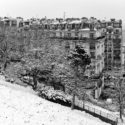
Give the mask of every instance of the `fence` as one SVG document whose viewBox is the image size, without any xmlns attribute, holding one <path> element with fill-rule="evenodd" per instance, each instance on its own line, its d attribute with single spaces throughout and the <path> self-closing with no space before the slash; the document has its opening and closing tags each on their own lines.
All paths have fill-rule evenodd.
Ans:
<svg viewBox="0 0 125 125">
<path fill-rule="evenodd" d="M 75 106 L 79 107 L 80 108 L 90 112 L 96 115 L 101 116 L 101 117 L 109 120 L 113 122 L 117 125 L 118 119 L 118 117 L 117 116 L 110 113 L 108 113 L 104 111 L 100 110 L 95 107 L 92 107 L 87 104 L 87 103 L 82 100 L 79 100 L 76 96 L 75 101 Z"/>
</svg>

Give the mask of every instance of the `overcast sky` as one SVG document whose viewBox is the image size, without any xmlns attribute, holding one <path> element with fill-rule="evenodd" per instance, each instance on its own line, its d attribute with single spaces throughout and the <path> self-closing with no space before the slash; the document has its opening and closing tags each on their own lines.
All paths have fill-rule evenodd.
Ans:
<svg viewBox="0 0 125 125">
<path fill-rule="evenodd" d="M 65 11 L 66 14 L 66 17 L 89 17 L 93 16 L 97 18 L 102 19 L 106 18 L 107 19 L 111 18 L 124 19 L 125 22 L 125 0 L 0 0 L 0 16 L 9 16 L 14 17 L 21 16 L 25 18 L 36 17 L 45 17 L 50 18 L 63 17 Z"/>
</svg>

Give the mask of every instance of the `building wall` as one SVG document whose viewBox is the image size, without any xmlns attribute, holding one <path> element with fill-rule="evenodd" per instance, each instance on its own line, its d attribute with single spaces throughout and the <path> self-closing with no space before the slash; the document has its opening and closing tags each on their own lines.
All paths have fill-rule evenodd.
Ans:
<svg viewBox="0 0 125 125">
<path fill-rule="evenodd" d="M 122 71 L 125 72 L 125 27 L 123 27 L 122 34 L 122 55 L 121 53 L 122 61 L 121 59 L 122 63 Z"/>
<path fill-rule="evenodd" d="M 87 53 L 88 54 L 91 56 L 91 52 L 94 52 L 95 56 L 96 57 L 92 58 L 92 64 L 91 64 L 94 68 L 93 70 L 89 69 L 90 70 L 85 72 L 88 72 L 86 73 L 90 75 L 92 71 L 92 74 L 97 74 L 101 73 L 104 68 L 104 40 L 101 39 L 101 40 L 95 42 L 94 45 L 95 45 L 95 49 L 91 51 L 90 46 L 90 41 L 82 40 L 78 41 L 80 40 L 62 40 L 62 46 L 65 50 L 65 52 L 69 53 L 70 51 L 74 49 L 76 45 L 81 45 Z M 57 41 L 59 41 L 58 38 Z"/>
<path fill-rule="evenodd" d="M 82 38 L 80 37 L 85 38 L 89 38 L 90 36 L 90 35 L 89 31 L 81 31 L 83 30 L 79 31 L 79 37 Z"/>
<path fill-rule="evenodd" d="M 106 22 L 106 28 L 105 26 L 106 31 L 106 35 L 105 48 L 105 67 L 107 70 L 111 70 L 120 69 L 123 62 L 122 59 L 122 26 L 121 21 L 117 21 L 113 20 L 115 21 L 111 20 L 113 21 Z"/>
<path fill-rule="evenodd" d="M 99 39 L 101 40 L 96 41 L 98 40 L 92 41 L 94 43 L 89 43 L 92 45 L 89 45 L 94 47 L 90 47 L 90 53 L 92 60 L 92 67 L 93 67 L 91 72 L 93 73 L 91 74 L 97 74 L 101 73 L 104 68 L 105 64 L 104 66 L 104 39 Z"/>
</svg>

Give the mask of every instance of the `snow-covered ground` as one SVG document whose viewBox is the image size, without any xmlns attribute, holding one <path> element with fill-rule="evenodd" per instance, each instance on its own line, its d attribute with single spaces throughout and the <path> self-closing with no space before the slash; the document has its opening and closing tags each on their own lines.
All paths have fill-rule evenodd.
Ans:
<svg viewBox="0 0 125 125">
<path fill-rule="evenodd" d="M 35 92 L 31 89 L 30 88 L 26 88 L 13 84 L 8 83 L 3 80 L 5 79 L 1 80 L 0 81 L 0 125 L 94 125 L 108 125 L 108 123 L 103 122 L 99 119 L 92 116 L 82 111 L 73 110 L 73 112 L 70 108 L 59 105 L 61 104 L 56 104 L 43 99 L 37 96 Z"/>
</svg>

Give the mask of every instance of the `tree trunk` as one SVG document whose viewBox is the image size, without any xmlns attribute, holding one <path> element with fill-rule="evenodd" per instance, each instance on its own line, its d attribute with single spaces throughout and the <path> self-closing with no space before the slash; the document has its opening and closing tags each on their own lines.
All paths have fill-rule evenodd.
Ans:
<svg viewBox="0 0 125 125">
<path fill-rule="evenodd" d="M 71 104 L 71 108 L 73 111 L 75 104 L 75 93 L 73 92 L 72 100 Z"/>
<path fill-rule="evenodd" d="M 75 95 L 77 87 L 77 83 L 78 71 L 78 66 L 76 66 L 75 69 L 75 85 L 73 90 L 73 94 L 71 107 L 72 111 L 74 109 L 75 101 Z"/>
<path fill-rule="evenodd" d="M 7 67 L 7 62 L 8 64 L 7 59 L 7 52 L 5 50 L 3 57 L 4 55 L 3 60 L 4 62 L 3 67 L 3 71 L 5 71 Z"/>
<path fill-rule="evenodd" d="M 7 56 L 5 55 L 4 59 L 3 70 L 5 71 L 6 70 L 8 61 L 7 60 Z"/>
<path fill-rule="evenodd" d="M 120 117 L 121 121 L 123 121 L 122 116 L 122 106 L 120 104 Z"/>
<path fill-rule="evenodd" d="M 34 85 L 33 86 L 33 90 L 36 90 L 37 86 L 37 80 L 35 74 L 33 77 L 33 81 Z"/>
<path fill-rule="evenodd" d="M 122 89 L 121 83 L 122 85 L 122 79 L 120 79 L 119 86 L 119 105 L 120 109 L 119 107 L 120 113 L 119 111 L 120 114 L 120 118 L 122 122 L 123 120 L 122 118 L 123 110 L 122 104 L 123 102 Z"/>
<path fill-rule="evenodd" d="M 7 61 L 4 62 L 3 70 L 5 71 L 7 67 Z"/>
<path fill-rule="evenodd" d="M 119 111 L 120 109 L 120 117 L 121 121 L 123 121 L 122 116 L 123 110 L 122 106 L 122 102 L 121 91 L 120 94 L 120 98 L 119 96 L 120 100 L 119 98 L 120 103 L 119 101 L 120 107 Z"/>
</svg>

